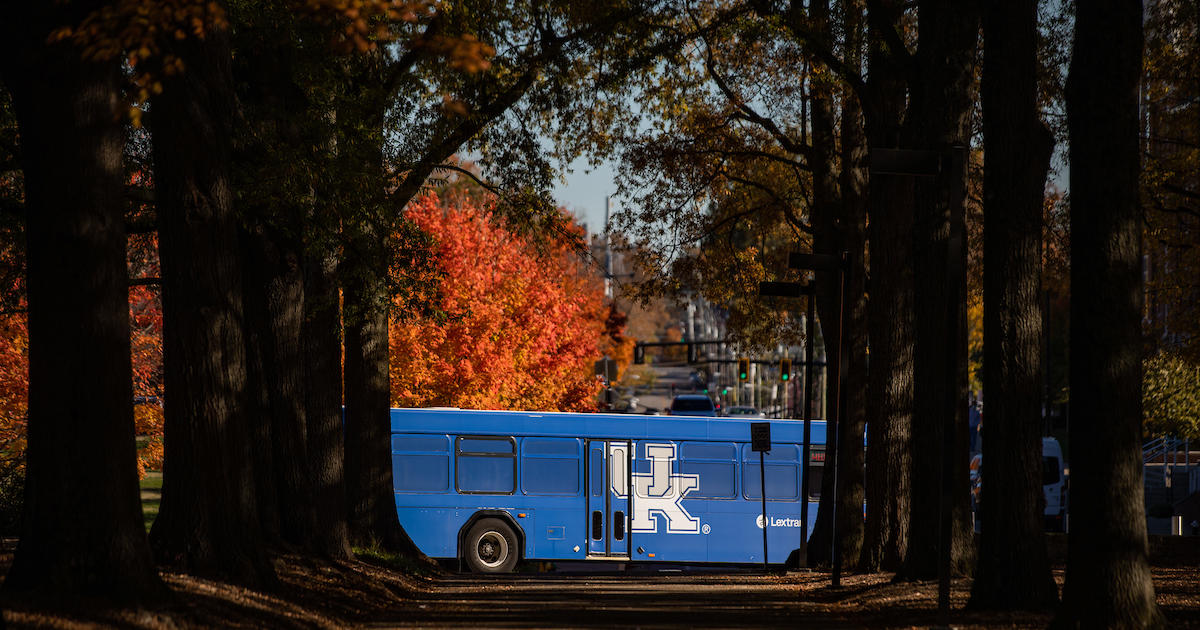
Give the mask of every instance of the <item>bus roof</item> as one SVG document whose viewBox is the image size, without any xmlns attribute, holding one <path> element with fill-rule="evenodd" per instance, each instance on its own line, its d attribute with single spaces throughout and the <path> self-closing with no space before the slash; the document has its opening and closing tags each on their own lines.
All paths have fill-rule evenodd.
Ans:
<svg viewBox="0 0 1200 630">
<path fill-rule="evenodd" d="M 434 433 L 482 435 L 532 435 L 553 437 L 609 438 L 693 440 L 750 442 L 750 423 L 770 421 L 772 443 L 801 443 L 803 439 L 803 420 L 723 417 L 653 416 L 654 415 L 472 410 L 441 408 L 420 408 L 400 409 L 392 408 L 391 413 L 391 429 L 393 433 Z M 811 440 L 813 444 L 824 444 L 826 440 L 826 424 L 822 419 L 811 422 Z"/>
</svg>

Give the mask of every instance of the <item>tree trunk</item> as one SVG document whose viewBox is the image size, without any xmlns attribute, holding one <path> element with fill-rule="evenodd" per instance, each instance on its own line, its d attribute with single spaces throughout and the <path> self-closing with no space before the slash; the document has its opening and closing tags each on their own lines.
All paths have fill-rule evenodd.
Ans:
<svg viewBox="0 0 1200 630">
<path fill-rule="evenodd" d="M 906 559 L 897 576 L 901 579 L 930 579 L 938 577 L 939 537 L 942 502 L 949 501 L 952 514 L 950 525 L 952 572 L 966 573 L 973 553 L 968 494 L 966 411 L 967 371 L 965 288 L 965 199 L 950 199 L 956 176 L 945 170 L 939 178 L 917 181 L 913 236 L 914 322 L 914 387 L 913 452 L 922 455 L 913 459 L 910 512 L 929 522 L 930 526 L 911 528 Z M 975 1 L 923 0 L 919 5 L 919 35 L 909 113 L 910 147 L 945 152 L 952 146 L 968 144 L 978 29 L 977 7 Z M 953 455 L 952 466 L 943 474 L 944 443 L 948 441 Z M 943 479 L 948 493 L 943 498 Z M 947 441 L 944 431 L 952 431 Z"/>
<path fill-rule="evenodd" d="M 255 444 L 271 446 L 257 449 L 256 475 L 260 517 L 267 540 L 305 548 L 314 536 L 313 491 L 307 457 L 302 323 L 304 297 L 301 232 L 316 229 L 315 223 L 303 224 L 311 204 L 312 181 L 317 170 L 303 130 L 315 124 L 305 94 L 296 83 L 296 36 L 287 29 L 285 16 L 271 16 L 278 21 L 271 30 L 244 28 L 234 44 L 255 54 L 236 55 L 233 69 L 242 108 L 234 144 L 235 160 L 240 169 L 234 174 L 244 227 L 240 236 L 246 257 L 244 290 L 252 424 Z"/>
<path fill-rule="evenodd" d="M 864 571 L 898 570 L 907 549 L 911 484 L 912 362 L 912 310 L 911 239 L 913 186 L 910 178 L 873 175 L 870 184 L 870 219 L 868 223 L 870 250 L 868 320 L 870 351 L 868 386 L 868 425 L 871 438 L 867 446 L 866 500 L 867 506 L 864 545 L 859 564 Z M 871 38 L 869 57 L 868 102 L 864 112 L 871 147 L 899 148 L 906 87 L 900 56 L 903 51 L 886 51 L 878 37 Z M 885 13 L 872 18 L 898 27 L 904 8 L 897 2 L 881 2 L 870 8 Z"/>
<path fill-rule="evenodd" d="M 304 291 L 299 249 L 278 233 L 280 229 L 260 222 L 242 235 L 248 262 L 245 297 L 250 355 L 260 357 L 256 370 L 250 370 L 260 384 L 260 397 L 265 396 L 266 408 L 254 424 L 269 425 L 270 442 L 257 442 L 272 447 L 259 449 L 261 463 L 271 463 L 269 467 L 259 466 L 255 473 L 260 481 L 257 485 L 274 495 L 274 513 L 263 518 L 264 524 L 275 524 L 278 535 L 284 542 L 301 547 L 307 546 L 313 534 L 312 490 L 306 450 L 306 424 L 304 400 L 304 359 L 302 349 L 302 328 Z"/>
<path fill-rule="evenodd" d="M 162 95 L 155 99 L 153 137 L 163 280 L 164 354 L 166 400 L 163 502 L 150 536 L 160 560 L 192 572 L 226 577 L 250 585 L 272 585 L 276 578 L 265 554 L 254 489 L 253 458 L 246 409 L 246 365 L 242 304 L 242 264 L 237 251 L 238 218 L 234 213 L 228 169 L 234 104 L 228 31 L 212 28 L 203 40 L 189 39 L 179 43 L 177 52 L 187 65 L 187 71 L 166 81 Z"/>
<path fill-rule="evenodd" d="M 335 272 L 337 264 L 336 257 L 330 252 L 321 253 L 319 245 L 309 245 L 304 264 L 303 320 L 304 340 L 305 415 L 307 428 L 307 454 L 313 482 L 314 534 L 311 544 L 313 550 L 337 560 L 350 558 L 345 475 L 345 449 L 342 398 L 341 349 L 339 301 Z"/>
<path fill-rule="evenodd" d="M 393 496 L 390 436 L 391 432 L 386 286 L 379 275 L 373 275 L 370 268 L 363 267 L 352 271 L 344 291 L 346 303 L 345 327 L 346 437 L 350 532 L 355 544 L 400 550 L 402 538 Z M 383 249 L 375 242 L 373 249 Z"/>
<path fill-rule="evenodd" d="M 1057 603 L 1057 587 L 1052 578 L 1044 533 L 1041 430 L 1042 368 L 1041 259 L 1043 198 L 1053 143 L 1050 133 L 1039 118 L 1037 100 L 1037 0 L 988 0 L 984 21 L 985 46 L 982 85 L 985 163 L 984 192 L 984 389 L 987 399 L 988 431 L 983 451 L 987 473 L 979 513 L 982 525 L 977 566 L 969 604 L 973 608 L 1023 610 L 1045 608 Z"/>
<path fill-rule="evenodd" d="M 835 135 L 835 98 L 829 83 L 819 82 L 813 88 L 811 116 L 813 157 L 812 161 L 813 201 L 810 213 L 810 221 L 813 227 L 813 252 L 839 256 L 841 241 L 837 226 L 842 204 L 837 167 L 837 151 Z M 841 396 L 833 394 L 841 369 L 837 347 L 839 336 L 840 315 L 837 300 L 836 274 L 828 271 L 815 274 L 817 314 L 826 351 L 826 395 L 827 445 L 833 442 Z M 812 533 L 809 539 L 806 559 L 809 566 L 822 565 L 833 561 L 833 515 L 836 498 L 834 490 L 838 452 L 827 446 L 821 485 L 821 495 Z M 830 31 L 827 0 L 821 0 L 810 4 L 812 18 L 827 36 Z"/>
<path fill-rule="evenodd" d="M 100 596 L 119 604 L 147 604 L 167 596 L 155 569 L 145 534 L 138 491 L 133 421 L 122 158 L 124 140 L 119 62 L 81 62 L 81 52 L 67 43 L 46 45 L 51 29 L 78 19 L 60 5 L 32 3 L 0 30 L 0 71 L 12 96 L 19 127 L 25 191 L 29 358 L 28 449 L 21 536 L 4 588 L 42 593 L 60 602 L 79 596 Z"/>
<path fill-rule="evenodd" d="M 842 370 L 845 380 L 841 387 L 841 432 L 838 457 L 837 518 L 842 566 L 850 568 L 859 565 L 864 536 L 863 508 L 865 497 L 865 451 L 863 447 L 867 415 L 866 402 L 868 381 L 866 268 L 867 248 L 866 242 L 868 189 L 868 148 L 861 103 L 851 90 L 844 88 L 841 118 L 841 170 L 840 189 L 842 201 L 841 215 L 837 223 L 839 250 L 849 254 L 845 278 L 844 317 Z M 864 27 L 860 0 L 844 0 L 845 61 L 854 68 L 861 65 Z"/>
<path fill-rule="evenodd" d="M 1071 531 L 1064 601 L 1054 625 L 1066 628 L 1148 628 L 1165 624 L 1156 604 L 1147 557 L 1147 537 L 1143 498 L 1141 450 L 1141 319 L 1142 315 L 1141 236 L 1143 214 L 1138 195 L 1139 158 L 1138 87 L 1142 56 L 1142 3 L 1136 0 L 1114 0 L 1080 4 L 1076 8 L 1075 44 L 1066 91 L 1071 165 L 1071 343 L 1070 380 L 1074 426 L 1072 437 Z"/>
</svg>

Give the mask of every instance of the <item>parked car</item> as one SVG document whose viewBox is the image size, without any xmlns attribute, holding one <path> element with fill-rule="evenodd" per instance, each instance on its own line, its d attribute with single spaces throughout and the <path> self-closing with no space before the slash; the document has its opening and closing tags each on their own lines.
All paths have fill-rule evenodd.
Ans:
<svg viewBox="0 0 1200 630">
<path fill-rule="evenodd" d="M 764 414 L 754 407 L 750 406 L 731 406 L 726 410 L 725 415 L 729 416 L 748 417 L 761 418 L 765 417 Z"/>
<path fill-rule="evenodd" d="M 1061 446 L 1055 438 L 1046 437 L 1042 438 L 1042 478 L 1045 503 L 1044 512 L 1045 526 L 1048 531 L 1063 532 L 1066 528 L 1068 492 L 1066 474 Z M 969 468 L 971 493 L 970 498 L 971 510 L 976 511 L 982 495 L 982 481 L 983 477 L 982 454 L 975 454 L 970 461 Z M 980 522 L 976 519 L 976 531 L 980 529 Z"/>
<path fill-rule="evenodd" d="M 677 416 L 701 416 L 714 417 L 718 415 L 716 408 L 713 402 L 707 395 L 701 394 L 682 394 L 674 398 L 668 411 L 670 415 Z"/>
</svg>

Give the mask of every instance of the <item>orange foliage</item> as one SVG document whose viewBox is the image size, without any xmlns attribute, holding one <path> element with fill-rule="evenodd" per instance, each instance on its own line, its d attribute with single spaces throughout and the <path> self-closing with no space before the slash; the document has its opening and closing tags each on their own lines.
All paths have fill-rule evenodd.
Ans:
<svg viewBox="0 0 1200 630">
<path fill-rule="evenodd" d="M 161 470 L 163 453 L 162 365 L 163 358 L 162 335 L 163 320 L 160 291 L 158 287 L 136 285 L 130 287 L 129 294 L 133 394 L 135 398 L 134 418 L 136 435 L 143 437 L 139 444 L 137 465 L 140 478 L 148 470 Z M 128 255 L 131 279 L 158 277 L 157 235 L 153 234 L 129 236 Z"/>
<path fill-rule="evenodd" d="M 18 472 L 24 467 L 24 455 L 26 443 L 26 429 L 28 382 L 28 340 L 25 313 L 0 315 L 0 472 L 7 474 Z"/>
<path fill-rule="evenodd" d="M 162 343 L 162 311 L 157 289 L 144 286 L 133 286 L 129 293 L 134 396 L 138 403 L 135 407 L 134 418 L 137 435 L 145 437 L 138 449 L 138 474 L 143 476 L 146 470 L 160 469 L 162 462 L 162 416 L 161 401 Z M 7 473 L 22 470 L 24 461 L 28 402 L 28 336 L 24 311 L 10 314 L 0 314 L 0 469 Z M 129 255 L 131 270 L 135 277 L 156 276 L 158 268 L 156 238 L 151 235 L 130 237 Z"/>
<path fill-rule="evenodd" d="M 563 244 L 540 256 L 531 243 L 498 225 L 490 210 L 462 197 L 445 204 L 432 194 L 415 201 L 408 210 L 409 218 L 434 237 L 436 262 L 441 272 L 442 317 L 426 316 L 392 320 L 390 330 L 392 404 L 403 407 L 450 406 L 466 408 L 593 411 L 598 387 L 593 371 L 594 362 L 600 358 L 608 311 L 599 279 L 587 273 L 584 264 Z"/>
</svg>

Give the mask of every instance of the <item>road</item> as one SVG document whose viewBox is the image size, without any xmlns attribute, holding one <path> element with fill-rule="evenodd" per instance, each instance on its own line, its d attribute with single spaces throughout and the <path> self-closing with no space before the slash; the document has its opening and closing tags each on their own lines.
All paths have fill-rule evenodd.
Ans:
<svg viewBox="0 0 1200 630">
<path fill-rule="evenodd" d="M 792 574 L 784 576 L 741 575 L 658 575 L 608 575 L 574 576 L 546 575 L 485 578 L 466 576 L 439 580 L 437 591 L 405 611 L 404 618 L 372 624 L 376 627 L 606 627 L 711 628 L 796 627 L 800 619 L 819 620 L 816 625 L 823 628 L 848 628 L 869 627 L 867 618 L 857 618 L 836 601 L 840 596 L 852 599 L 858 589 L 850 588 L 834 593 L 822 587 L 822 574 Z"/>
</svg>

